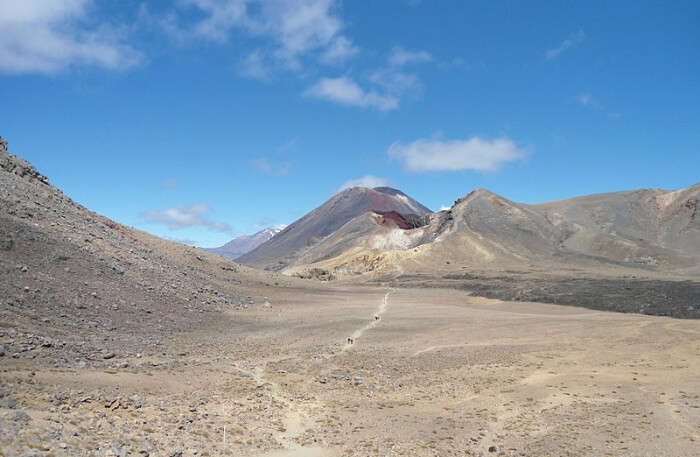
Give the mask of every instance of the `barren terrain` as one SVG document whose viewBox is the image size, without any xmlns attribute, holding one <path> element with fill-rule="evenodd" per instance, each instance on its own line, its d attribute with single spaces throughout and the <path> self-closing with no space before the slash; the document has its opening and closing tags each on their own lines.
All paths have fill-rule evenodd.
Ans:
<svg viewBox="0 0 700 457">
<path fill-rule="evenodd" d="M 1 437 L 4 455 L 188 455 L 302 456 L 567 455 L 625 455 L 696 456 L 700 435 L 700 325 L 698 321 L 605 312 L 527 302 L 502 302 L 444 289 L 333 288 L 320 286 L 315 289 L 265 289 L 270 305 L 226 312 L 220 324 L 161 336 L 163 345 L 142 355 L 126 351 L 106 360 L 93 360 L 86 366 L 56 366 L 43 357 L 2 358 Z M 0 338 L 7 349 L 8 339 L 18 338 L 11 329 L 4 329 Z M 346 345 L 346 337 L 355 336 L 355 344 Z M 35 353 L 52 349 L 37 347 Z"/>
<path fill-rule="evenodd" d="M 420 265 L 424 272 L 405 273 L 401 265 L 340 281 L 307 280 L 251 269 L 198 249 L 163 240 L 97 215 L 69 199 L 28 163 L 2 150 L 0 154 L 0 456 L 154 456 L 338 457 L 503 455 L 508 456 L 697 456 L 700 445 L 700 327 L 697 277 L 672 275 L 650 269 L 611 266 L 608 270 L 557 269 L 539 265 L 520 270 L 492 264 L 484 271 L 442 255 Z M 399 254 L 387 250 L 383 258 L 388 262 Z"/>
</svg>

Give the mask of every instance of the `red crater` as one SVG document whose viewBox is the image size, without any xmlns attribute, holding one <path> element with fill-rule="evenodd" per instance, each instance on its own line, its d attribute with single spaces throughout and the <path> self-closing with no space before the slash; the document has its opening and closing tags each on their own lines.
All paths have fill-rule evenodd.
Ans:
<svg viewBox="0 0 700 457">
<path fill-rule="evenodd" d="M 420 218 L 405 216 L 395 211 L 386 211 L 386 212 L 374 210 L 373 212 L 381 216 L 379 224 L 383 226 L 392 226 L 391 222 L 400 228 L 406 230 L 416 228 L 425 225 Z"/>
</svg>

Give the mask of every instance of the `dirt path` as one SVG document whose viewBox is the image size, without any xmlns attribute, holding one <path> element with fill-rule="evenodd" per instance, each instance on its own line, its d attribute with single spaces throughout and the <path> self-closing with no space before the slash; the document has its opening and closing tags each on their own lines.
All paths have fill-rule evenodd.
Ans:
<svg viewBox="0 0 700 457">
<path fill-rule="evenodd" d="M 276 441 L 282 445 L 283 449 L 265 453 L 260 457 L 331 457 L 336 455 L 335 450 L 318 447 L 304 447 L 297 442 L 297 438 L 301 436 L 307 430 L 313 427 L 314 423 L 308 412 L 308 405 L 297 404 L 288 399 L 284 392 L 278 384 L 267 379 L 265 372 L 268 364 L 273 363 L 282 359 L 270 359 L 257 366 L 251 371 L 235 366 L 237 370 L 249 376 L 259 384 L 270 386 L 269 392 L 272 399 L 284 406 L 284 414 L 282 420 L 284 430 L 275 436 Z M 352 338 L 356 341 L 368 330 L 377 326 L 381 320 L 381 316 L 387 311 L 389 297 L 393 289 L 385 294 L 370 322 L 352 333 Z M 341 352 L 345 352 L 354 345 L 346 343 Z M 333 357 L 334 353 L 328 353 L 325 358 Z"/>
<path fill-rule="evenodd" d="M 377 326 L 381 322 L 381 318 L 383 314 L 387 311 L 389 295 L 393 292 L 393 289 L 386 293 L 381 303 L 371 321 L 366 325 L 355 331 L 351 336 L 353 343 L 347 342 L 344 346 L 341 352 L 344 352 L 352 348 L 354 344 L 364 333 L 366 331 Z"/>
<path fill-rule="evenodd" d="M 465 347 L 469 344 L 465 342 L 465 343 L 456 344 L 436 345 L 431 346 L 417 351 L 412 354 L 412 357 L 415 357 L 421 354 L 442 349 L 460 347 Z"/>
<path fill-rule="evenodd" d="M 257 366 L 252 370 L 247 370 L 234 365 L 235 369 L 256 381 L 259 385 L 268 386 L 271 400 L 284 405 L 284 414 L 282 418 L 283 429 L 275 437 L 276 441 L 282 445 L 283 449 L 271 451 L 264 454 L 260 457 L 330 457 L 335 455 L 332 451 L 317 447 L 303 447 L 295 441 L 300 436 L 308 429 L 312 427 L 313 422 L 301 406 L 294 403 L 288 399 L 278 384 L 267 379 L 265 372 L 267 365 L 282 360 L 281 358 L 268 360 Z"/>
</svg>

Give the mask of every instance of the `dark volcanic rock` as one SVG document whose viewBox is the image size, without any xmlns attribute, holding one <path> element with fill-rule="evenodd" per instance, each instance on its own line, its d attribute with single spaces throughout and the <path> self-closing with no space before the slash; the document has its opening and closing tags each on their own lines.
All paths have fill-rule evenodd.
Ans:
<svg viewBox="0 0 700 457">
<path fill-rule="evenodd" d="M 490 298 L 513 301 L 550 303 L 560 305 L 581 307 L 597 310 L 665 316 L 680 318 L 700 318 L 700 282 L 687 280 L 682 281 L 624 278 L 584 278 L 548 277 L 538 278 L 511 276 L 491 276 L 472 273 L 446 275 L 443 280 L 429 280 L 421 283 L 415 278 L 398 278 L 398 282 L 405 285 L 442 286 L 450 286 L 471 291 L 476 295 Z"/>
</svg>

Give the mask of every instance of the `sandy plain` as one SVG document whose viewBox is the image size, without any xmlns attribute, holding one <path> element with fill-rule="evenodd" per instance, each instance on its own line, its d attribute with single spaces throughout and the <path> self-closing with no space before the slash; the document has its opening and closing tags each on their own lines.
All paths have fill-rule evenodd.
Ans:
<svg viewBox="0 0 700 457">
<path fill-rule="evenodd" d="M 53 367 L 38 360 L 2 358 L 0 377 L 4 403 L 0 410 L 0 455 L 234 456 L 289 457 L 502 455 L 509 456 L 697 456 L 700 449 L 700 321 L 602 311 L 536 303 L 508 302 L 471 296 L 468 292 L 455 290 L 321 285 L 307 288 L 270 288 L 262 290 L 271 305 L 229 312 L 216 324 L 185 332 L 162 335 L 162 352 L 142 354 L 119 353 L 103 364 L 84 367 Z"/>
</svg>

